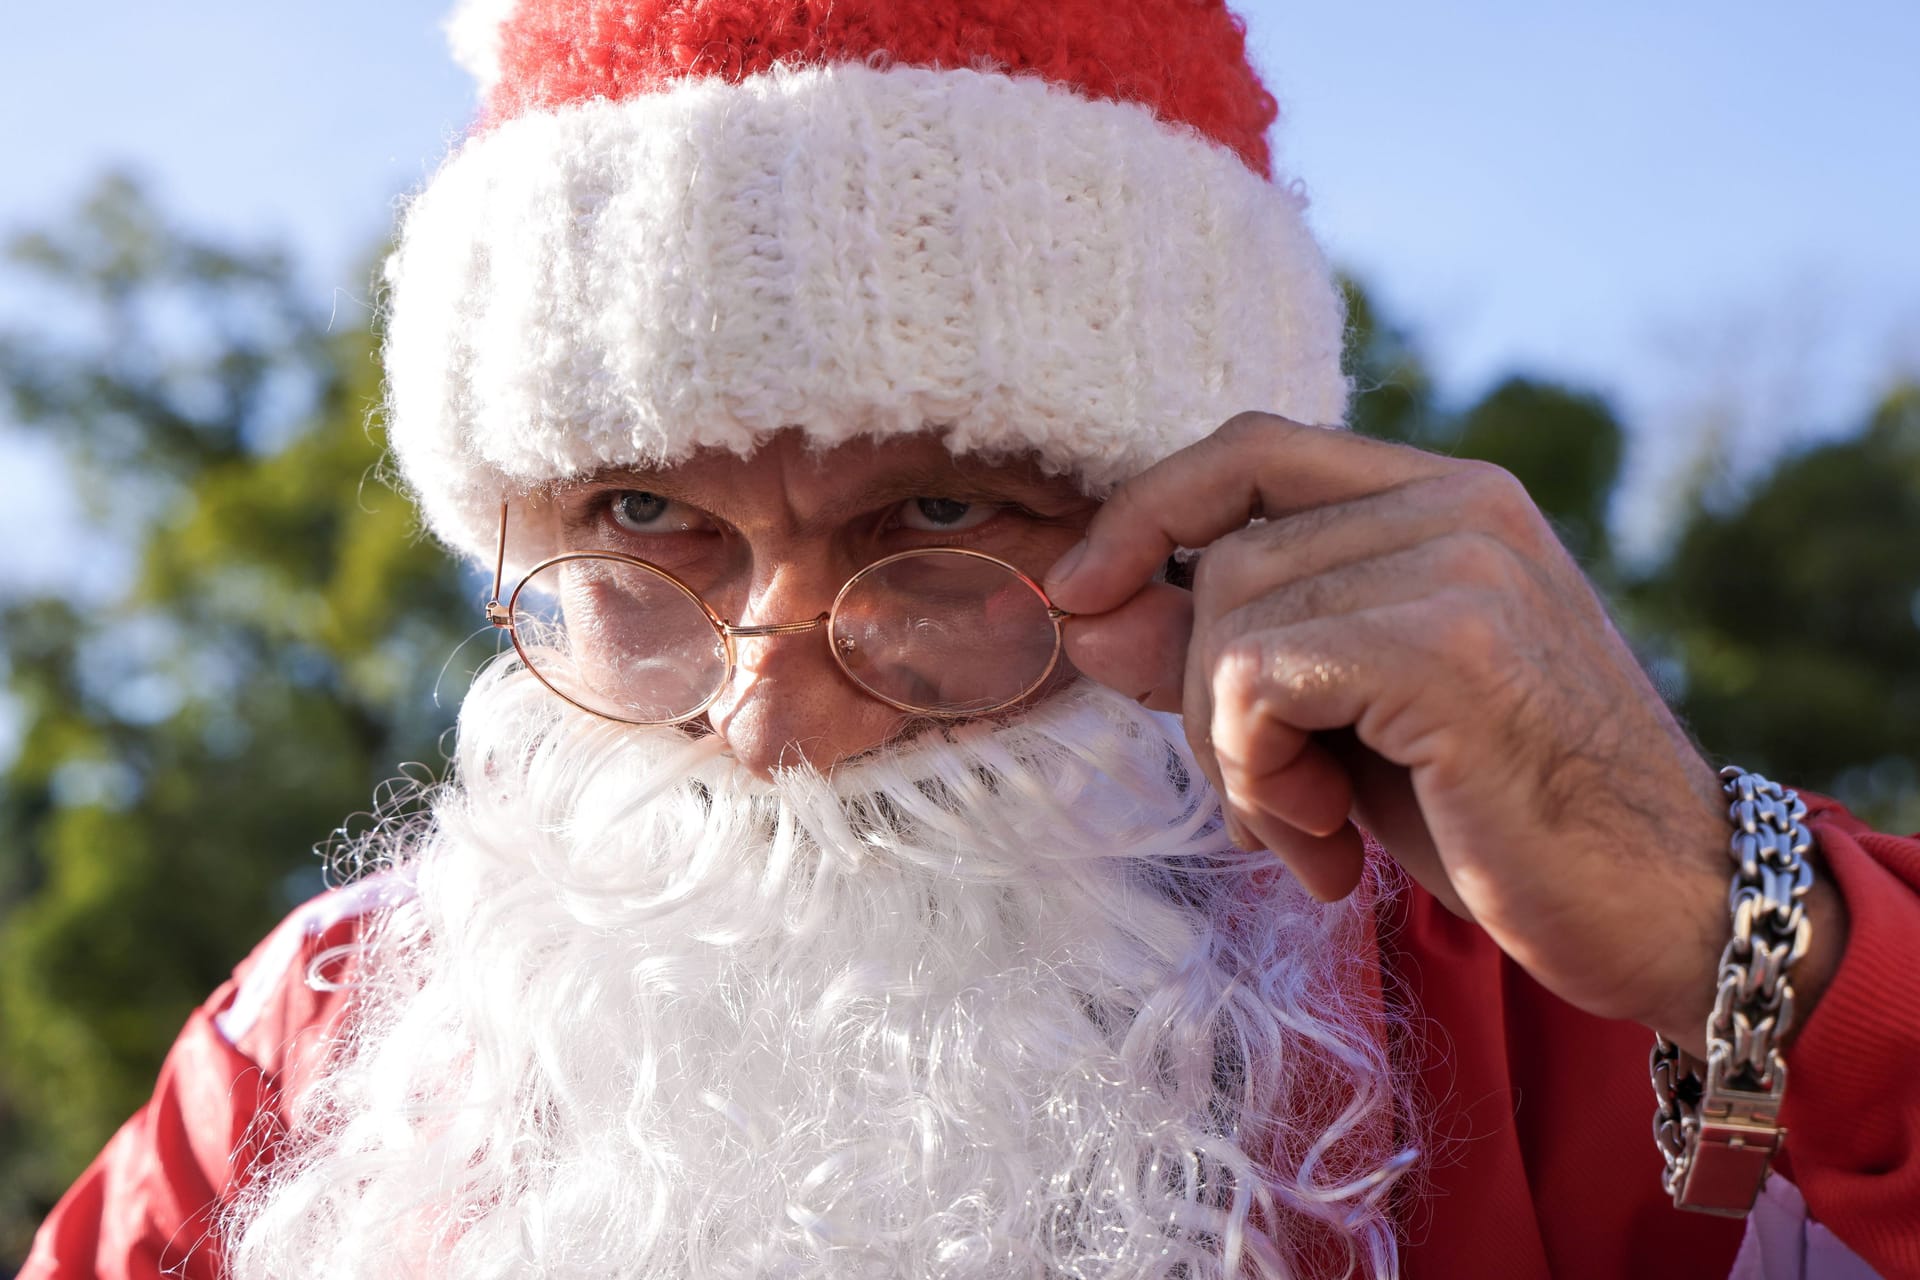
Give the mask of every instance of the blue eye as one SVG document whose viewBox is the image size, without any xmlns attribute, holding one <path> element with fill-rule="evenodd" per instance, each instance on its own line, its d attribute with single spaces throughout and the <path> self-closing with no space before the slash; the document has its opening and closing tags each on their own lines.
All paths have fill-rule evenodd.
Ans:
<svg viewBox="0 0 1920 1280">
<path fill-rule="evenodd" d="M 669 527 L 663 520 L 674 503 L 656 494 L 639 491 L 623 491 L 613 498 L 610 507 L 615 522 L 622 528 L 637 532 L 657 532 Z"/>
<path fill-rule="evenodd" d="M 900 519 L 903 526 L 914 530 L 932 532 L 951 532 L 968 530 L 984 524 L 1005 509 L 998 504 L 978 503 L 939 497 L 922 497 L 908 500 L 900 507 Z"/>
</svg>

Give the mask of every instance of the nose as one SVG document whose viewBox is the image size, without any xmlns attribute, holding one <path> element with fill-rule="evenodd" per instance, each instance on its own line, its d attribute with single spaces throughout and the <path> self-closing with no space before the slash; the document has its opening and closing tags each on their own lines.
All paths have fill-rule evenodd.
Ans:
<svg viewBox="0 0 1920 1280">
<path fill-rule="evenodd" d="M 734 618 L 734 666 L 729 681 L 705 715 L 708 724 L 734 758 L 756 776 L 767 779 L 778 769 L 807 765 L 824 772 L 844 760 L 877 747 L 896 734 L 904 718 L 901 712 L 862 692 L 840 669 L 831 654 L 824 616 L 840 584 L 837 579 L 785 565 L 752 585 Z"/>
</svg>

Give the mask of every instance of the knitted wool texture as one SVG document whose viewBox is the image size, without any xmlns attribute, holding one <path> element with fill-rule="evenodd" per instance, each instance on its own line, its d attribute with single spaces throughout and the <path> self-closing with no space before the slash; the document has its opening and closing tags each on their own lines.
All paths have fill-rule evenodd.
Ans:
<svg viewBox="0 0 1920 1280">
<path fill-rule="evenodd" d="M 898 0 L 800 0 L 783 6 L 655 0 L 530 0 L 504 6 L 494 1 L 469 8 L 463 32 L 487 96 L 485 120 L 497 120 L 601 98 L 616 100 L 667 89 L 680 79 L 709 77 L 733 83 L 785 66 L 825 66 L 883 56 L 888 64 L 1030 73 L 1090 100 L 1136 102 L 1237 152 L 1249 168 L 1268 177 L 1271 162 L 1265 134 L 1278 115 L 1277 105 L 1246 60 L 1244 28 L 1219 0 L 1171 4 L 1138 0 L 966 0 L 960 3 L 902 3 Z"/>
<path fill-rule="evenodd" d="M 954 451 L 1029 454 L 1098 493 L 1251 407 L 1327 424 L 1344 415 L 1341 302 L 1293 187 L 1270 182 L 1264 134 L 1274 103 L 1246 63 L 1242 29 L 1219 3 L 1167 0 L 1021 5 L 995 0 L 890 6 L 877 0 L 679 0 L 479 0 L 454 20 L 454 40 L 487 89 L 483 121 L 410 207 L 390 263 L 389 424 L 396 455 L 432 527 L 453 546 L 484 558 L 502 498 L 608 467 L 669 464 L 704 446 L 748 453 L 771 432 L 797 427 L 822 444 L 937 429 Z"/>
</svg>

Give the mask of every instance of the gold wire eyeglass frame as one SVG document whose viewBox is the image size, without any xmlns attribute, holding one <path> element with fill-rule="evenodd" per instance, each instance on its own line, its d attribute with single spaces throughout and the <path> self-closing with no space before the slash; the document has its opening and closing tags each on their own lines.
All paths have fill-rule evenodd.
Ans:
<svg viewBox="0 0 1920 1280">
<path fill-rule="evenodd" d="M 1031 589 L 1044 605 L 1053 628 L 1053 648 L 1044 669 L 1020 692 L 996 704 L 961 711 L 916 705 L 886 695 L 865 682 L 848 665 L 844 654 L 829 640 L 827 647 L 840 671 L 862 692 L 899 710 L 944 719 L 960 719 L 990 715 L 1019 703 L 1044 685 L 1056 669 L 1063 651 L 1063 622 L 1074 615 L 1055 606 L 1039 583 L 1007 561 L 980 551 L 955 547 L 917 548 L 883 557 L 859 570 L 840 587 L 830 608 L 811 619 L 793 622 L 740 626 L 722 617 L 698 592 L 671 572 L 642 558 L 614 552 L 563 551 L 539 562 L 523 574 L 505 603 L 500 602 L 507 541 L 508 502 L 501 502 L 496 570 L 490 595 L 484 607 L 485 620 L 495 629 L 506 631 L 523 665 L 550 691 L 573 706 L 601 718 L 634 725 L 659 726 L 685 723 L 705 713 L 731 682 L 737 666 L 736 640 L 770 638 L 826 629 L 829 638 L 843 602 L 862 579 L 884 567 L 903 560 L 932 555 L 959 555 L 996 565 Z M 570 561 L 612 561 L 644 570 L 668 582 L 703 612 L 722 644 L 725 667 L 714 688 L 696 708 L 672 718 L 642 719 L 616 716 L 571 697 L 544 674 L 523 645 L 515 620 L 520 594 L 540 573 Z"/>
</svg>

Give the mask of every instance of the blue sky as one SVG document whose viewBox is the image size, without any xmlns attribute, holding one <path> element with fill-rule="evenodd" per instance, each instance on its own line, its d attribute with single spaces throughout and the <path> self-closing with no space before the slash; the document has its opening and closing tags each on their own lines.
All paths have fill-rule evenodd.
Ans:
<svg viewBox="0 0 1920 1280">
<path fill-rule="evenodd" d="M 1822 7 L 1771 0 L 1616 0 L 1603 6 L 1470 0 L 1454 3 L 1244 3 L 1255 53 L 1288 114 L 1277 139 L 1280 164 L 1313 194 L 1313 222 L 1339 262 L 1361 273 L 1420 335 L 1449 392 L 1463 397 L 1515 367 L 1562 376 L 1612 395 L 1639 429 L 1638 471 L 1655 478 L 1710 421 L 1763 442 L 1847 424 L 1900 370 L 1920 374 L 1920 73 L 1920 7 L 1909 0 L 1844 0 Z M 57 212 L 109 163 L 147 174 L 168 206 L 207 227 L 294 246 L 316 294 L 346 307 L 365 297 L 365 255 L 390 223 L 395 198 L 422 181 L 469 117 L 471 88 L 443 52 L 440 0 L 344 0 L 301 6 L 218 0 L 172 5 L 103 0 L 77 21 L 63 5 L 17 6 L 0 49 L 0 228 L 15 228 Z M 0 537 L 30 545 L 74 518 L 33 453 L 0 427 Z M 0 278 L 0 315 L 24 304 Z"/>
</svg>

